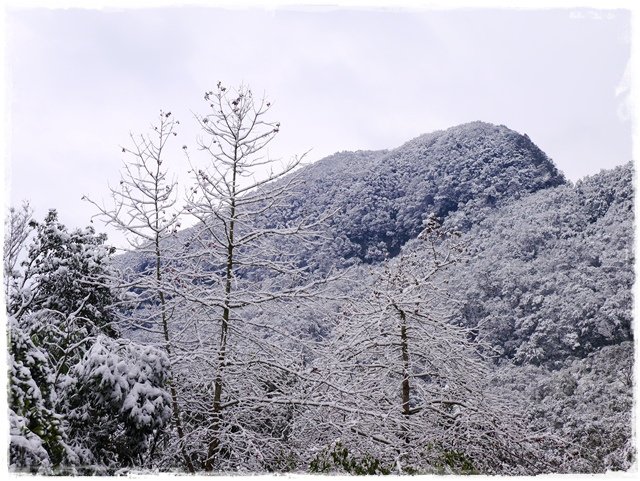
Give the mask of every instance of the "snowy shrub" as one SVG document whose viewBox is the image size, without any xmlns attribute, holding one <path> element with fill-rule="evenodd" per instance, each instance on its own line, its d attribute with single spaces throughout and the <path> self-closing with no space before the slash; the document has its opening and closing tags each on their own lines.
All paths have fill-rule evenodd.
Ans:
<svg viewBox="0 0 640 481">
<path fill-rule="evenodd" d="M 9 459 L 11 469 L 49 472 L 65 460 L 69 453 L 65 443 L 66 435 L 61 420 L 55 409 L 57 398 L 54 386 L 54 377 L 49 365 L 47 353 L 34 345 L 29 336 L 13 317 L 9 317 L 8 323 L 9 331 L 8 359 L 9 371 L 9 432 L 10 436 Z"/>
<path fill-rule="evenodd" d="M 65 401 L 68 405 L 70 433 L 92 452 L 96 462 L 106 465 L 124 466 L 141 465 L 144 461 L 143 457 L 153 445 L 171 417 L 171 399 L 165 388 L 168 370 L 168 360 L 164 352 L 151 346 L 142 346 L 127 340 L 115 340 L 101 335 L 78 364 L 73 367 L 65 382 Z"/>
</svg>

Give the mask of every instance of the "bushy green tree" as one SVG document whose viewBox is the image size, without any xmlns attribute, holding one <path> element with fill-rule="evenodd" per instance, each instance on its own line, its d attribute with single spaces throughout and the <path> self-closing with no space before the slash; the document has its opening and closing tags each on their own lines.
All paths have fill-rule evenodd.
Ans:
<svg viewBox="0 0 640 481">
<path fill-rule="evenodd" d="M 86 327 L 86 334 L 91 335 L 103 332 L 109 335 L 115 335 L 115 315 L 114 304 L 116 296 L 109 283 L 110 272 L 109 257 L 115 252 L 114 248 L 105 245 L 106 234 L 96 234 L 94 228 L 76 229 L 70 232 L 58 219 L 57 210 L 50 210 L 43 223 L 35 223 L 35 237 L 27 252 L 27 259 L 22 263 L 25 267 L 24 286 L 31 295 L 29 311 L 45 309 L 62 313 L 76 313 L 76 317 L 83 319 Z"/>
<path fill-rule="evenodd" d="M 12 469 L 54 473 L 79 472 L 93 473 L 135 464 L 152 449 L 152 440 L 165 424 L 170 411 L 164 386 L 167 370 L 166 356 L 154 348 L 116 339 L 117 304 L 119 297 L 111 286 L 110 256 L 114 249 L 105 246 L 106 235 L 96 235 L 92 228 L 69 231 L 58 219 L 56 211 L 51 210 L 42 224 L 31 221 L 34 237 L 28 246 L 24 245 L 29 235 L 21 236 L 22 245 L 17 245 L 13 255 L 20 256 L 19 250 L 26 251 L 20 269 L 12 268 L 13 281 L 8 285 L 9 345 L 10 460 Z"/>
<path fill-rule="evenodd" d="M 54 377 L 46 351 L 35 346 L 28 333 L 24 331 L 13 317 L 9 317 L 8 323 L 9 333 L 8 355 L 9 377 L 9 429 L 10 439 L 9 462 L 12 469 L 49 473 L 62 463 L 69 452 L 66 445 L 66 434 L 61 417 L 56 411 L 57 396 L 54 384 Z"/>
<path fill-rule="evenodd" d="M 101 335 L 85 354 L 80 362 L 74 365 L 62 388 L 62 404 L 67 420 L 69 436 L 91 453 L 91 459 L 94 464 L 113 470 L 134 466 L 141 467 L 147 463 L 159 436 L 171 417 L 171 398 L 164 388 L 168 374 L 168 358 L 163 351 L 151 346 L 143 346 L 124 339 L 113 339 Z"/>
</svg>

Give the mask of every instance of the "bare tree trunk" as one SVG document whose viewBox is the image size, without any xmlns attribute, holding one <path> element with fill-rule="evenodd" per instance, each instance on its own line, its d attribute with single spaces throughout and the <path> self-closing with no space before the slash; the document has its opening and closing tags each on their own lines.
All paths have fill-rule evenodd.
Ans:
<svg viewBox="0 0 640 481">
<path fill-rule="evenodd" d="M 222 417 L 222 410 L 221 405 L 223 386 L 223 370 L 225 365 L 231 305 L 230 301 L 231 297 L 234 262 L 234 238 L 236 207 L 237 156 L 237 143 L 234 149 L 234 158 L 231 187 L 229 223 L 227 245 L 227 259 L 225 277 L 225 294 L 218 353 L 218 367 L 214 384 L 213 416 L 212 425 L 212 438 L 209 443 L 205 470 L 213 471 L 220 449 L 220 433 Z"/>
<path fill-rule="evenodd" d="M 410 391 L 409 372 L 410 368 L 409 363 L 409 351 L 406 316 L 404 311 L 396 307 L 399 312 L 401 321 L 400 330 L 401 343 L 402 363 L 402 411 L 405 416 L 411 415 L 410 406 Z"/>
<path fill-rule="evenodd" d="M 161 316 L 165 347 L 170 364 L 170 378 L 169 382 L 172 406 L 173 420 L 178 437 L 179 448 L 187 468 L 190 473 L 196 473 L 193 464 L 186 450 L 184 442 L 184 430 L 182 424 L 180 407 L 178 401 L 172 362 L 172 352 L 168 324 L 168 320 L 165 295 L 163 290 L 159 287 L 158 292 L 161 308 Z M 158 286 L 161 286 L 162 277 L 161 270 L 161 256 L 159 239 L 157 236 L 155 240 L 156 258 L 156 279 Z M 156 217 L 156 230 L 158 227 L 158 222 Z"/>
</svg>

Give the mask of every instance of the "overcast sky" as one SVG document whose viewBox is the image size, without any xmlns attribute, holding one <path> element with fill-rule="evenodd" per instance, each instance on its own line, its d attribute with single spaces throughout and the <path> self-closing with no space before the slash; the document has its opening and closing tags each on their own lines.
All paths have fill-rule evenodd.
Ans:
<svg viewBox="0 0 640 481">
<path fill-rule="evenodd" d="M 503 124 L 530 137 L 572 181 L 631 160 L 631 124 L 628 104 L 630 39 L 630 13 L 625 11 L 563 10 L 417 10 L 322 8 L 232 9 L 174 7 L 137 10 L 12 10 L 7 14 L 8 158 L 5 175 L 11 191 L 8 200 L 14 204 L 29 198 L 40 219 L 49 207 L 59 208 L 62 220 L 74 227 L 87 225 L 94 209 L 79 199 L 85 193 L 98 200 L 107 196 L 107 182 L 116 183 L 122 159 L 120 151 L 130 132 L 143 132 L 161 109 L 171 110 L 184 126 L 177 143 L 193 145 L 192 113 L 207 108 L 202 95 L 220 80 L 230 86 L 243 82 L 259 93 L 266 92 L 274 105 L 273 116 L 283 125 L 271 155 L 287 157 L 312 149 L 308 159 L 315 160 L 340 150 L 393 148 L 420 134 L 475 120 Z M 175 165 L 182 171 L 187 163 L 176 148 Z"/>
</svg>

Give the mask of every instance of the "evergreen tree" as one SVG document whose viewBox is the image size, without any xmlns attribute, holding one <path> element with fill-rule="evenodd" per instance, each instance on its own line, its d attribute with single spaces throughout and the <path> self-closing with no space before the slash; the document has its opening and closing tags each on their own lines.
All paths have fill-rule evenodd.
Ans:
<svg viewBox="0 0 640 481">
<path fill-rule="evenodd" d="M 61 464 L 69 452 L 66 445 L 66 434 L 61 417 L 56 411 L 57 396 L 54 384 L 54 377 L 46 351 L 35 346 L 28 331 L 24 331 L 13 317 L 9 317 L 8 323 L 9 333 L 8 355 L 9 375 L 9 427 L 10 439 L 9 462 L 12 469 L 29 470 L 36 472 L 49 472 Z"/>
<path fill-rule="evenodd" d="M 24 247 L 25 235 L 12 252 L 19 258 L 21 249 L 26 249 L 26 259 L 21 263 L 22 271 L 13 268 L 7 309 L 9 314 L 10 458 L 12 468 L 56 473 L 81 471 L 91 473 L 141 464 L 170 416 L 169 396 L 164 389 L 168 361 L 161 351 L 125 340 L 115 339 L 118 295 L 111 287 L 110 256 L 114 249 L 104 245 L 107 236 L 96 234 L 92 228 L 70 231 L 58 221 L 56 210 L 51 210 L 42 224 L 30 222 L 36 233 L 30 245 Z"/>
</svg>

